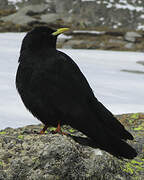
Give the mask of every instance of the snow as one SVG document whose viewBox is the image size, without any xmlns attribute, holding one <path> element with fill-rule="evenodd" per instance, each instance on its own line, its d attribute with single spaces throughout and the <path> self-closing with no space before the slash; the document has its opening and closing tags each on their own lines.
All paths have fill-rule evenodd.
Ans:
<svg viewBox="0 0 144 180">
<path fill-rule="evenodd" d="M 144 19 L 144 15 L 143 13 L 140 17 L 140 18 Z"/>
<path fill-rule="evenodd" d="M 73 36 L 69 36 L 62 34 L 61 34 L 58 36 L 62 39 L 66 39 L 64 40 L 68 39 L 71 39 L 72 37 Z"/>
<path fill-rule="evenodd" d="M 143 71 L 144 67 L 141 65 L 136 63 L 136 61 L 144 61 L 144 53 L 126 52 L 114 52 L 110 51 L 90 50 L 61 50 L 63 51 L 71 56 L 79 66 L 87 78 L 97 98 L 110 110 L 115 114 L 125 113 L 132 112 L 144 112 L 144 92 L 144 74 L 138 74 L 130 73 L 119 71 L 123 69 L 136 70 Z M 0 33 L 0 129 L 8 127 L 19 127 L 30 124 L 36 124 L 41 123 L 36 119 L 27 111 L 22 103 L 20 98 L 16 90 L 15 85 L 15 76 L 18 64 L 17 62 L 19 55 L 20 45 L 25 33 Z"/>
<path fill-rule="evenodd" d="M 139 23 L 138 28 L 137 26 L 137 30 L 144 30 L 144 25 L 143 25 Z"/>
<path fill-rule="evenodd" d="M 82 2 L 86 2 L 89 1 L 87 2 L 94 1 L 96 0 L 82 0 Z"/>
<path fill-rule="evenodd" d="M 144 8 L 140 6 L 137 6 L 131 5 L 127 3 L 128 4 L 117 4 L 114 6 L 118 9 L 129 9 L 131 11 L 138 11 L 136 12 L 144 11 Z"/>
<path fill-rule="evenodd" d="M 105 34 L 105 31 L 101 31 L 89 30 L 74 30 L 73 33 L 83 33 L 96 34 L 96 35 L 99 34 L 97 35 L 101 34 Z M 100 20 L 102 20 L 101 18 Z M 103 19 L 104 19 L 104 18 L 103 17 Z"/>
<path fill-rule="evenodd" d="M 14 3 L 23 1 L 21 0 L 8 0 L 8 1 Z"/>
<path fill-rule="evenodd" d="M 111 0 L 107 1 L 103 1 L 102 4 L 103 3 L 107 4 L 107 8 L 116 7 L 118 9 L 128 9 L 132 11 L 136 10 L 136 11 L 140 12 L 138 11 L 143 11 L 144 9 L 142 6 L 136 6 L 131 4 L 126 0 L 119 0 L 119 2 L 115 2 L 114 0 Z M 14 3 L 23 1 L 21 0 L 9 0 L 9 2 Z M 96 2 L 96 0 L 80 0 L 83 2 Z M 131 2 L 135 4 L 136 2 L 136 0 L 134 0 Z M 97 4 L 100 4 L 102 2 L 100 1 L 97 1 Z M 141 1 L 137 1 L 139 2 L 140 5 L 141 3 Z"/>
<path fill-rule="evenodd" d="M 136 12 L 144 11 L 144 7 L 140 6 L 136 6 L 128 3 L 127 0 L 120 0 L 119 3 L 115 3 L 115 5 L 113 1 L 107 2 L 109 1 L 103 1 L 107 4 L 107 8 L 110 8 L 115 7 L 117 9 L 127 9 L 131 11 L 138 11 Z M 135 3 L 134 0 L 133 3 Z"/>
</svg>

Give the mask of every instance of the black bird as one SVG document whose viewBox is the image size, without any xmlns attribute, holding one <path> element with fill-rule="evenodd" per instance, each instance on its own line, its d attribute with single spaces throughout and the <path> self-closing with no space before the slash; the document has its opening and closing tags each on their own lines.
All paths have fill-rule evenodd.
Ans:
<svg viewBox="0 0 144 180">
<path fill-rule="evenodd" d="M 40 26 L 27 33 L 23 40 L 20 53 L 19 62 L 16 78 L 16 87 L 26 108 L 38 119 L 45 125 L 41 133 L 44 133 L 48 126 L 57 126 L 58 123 L 57 131 L 62 133 L 60 128 L 60 124 L 68 124 L 82 132 L 97 143 L 101 148 L 115 155 L 130 159 L 134 158 L 137 154 L 133 148 L 124 141 L 128 139 L 133 141 L 133 137 L 124 127 L 112 114 L 109 110 L 104 107 L 96 98 L 88 82 L 74 61 L 66 54 L 56 49 L 56 41 L 58 35 L 68 30 L 68 28 L 61 28 L 57 30 L 42 26 Z"/>
</svg>

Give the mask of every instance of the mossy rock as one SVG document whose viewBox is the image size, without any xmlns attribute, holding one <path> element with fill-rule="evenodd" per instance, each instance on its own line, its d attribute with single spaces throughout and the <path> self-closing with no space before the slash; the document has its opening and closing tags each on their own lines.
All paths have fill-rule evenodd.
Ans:
<svg viewBox="0 0 144 180">
<path fill-rule="evenodd" d="M 79 179 L 94 180 L 144 180 L 144 113 L 132 113 L 130 114 L 125 114 L 116 116 L 134 136 L 135 139 L 129 143 L 138 151 L 138 155 L 134 160 L 119 159 L 106 152 L 99 149 L 91 146 L 85 143 L 77 142 L 74 137 L 78 136 L 85 137 L 82 133 L 70 127 L 65 125 L 62 127 L 64 132 L 72 135 L 68 136 L 57 134 L 53 134 L 52 131 L 55 130 L 55 127 L 49 127 L 45 135 L 40 135 L 39 133 L 43 126 L 41 125 L 31 125 L 16 129 L 8 128 L 0 131 L 0 180 L 10 180 L 14 179 L 21 180 L 32 180 L 32 179 L 36 180 L 40 179 L 45 180 L 59 180 L 63 179 L 67 180 L 71 179 L 75 180 Z"/>
</svg>

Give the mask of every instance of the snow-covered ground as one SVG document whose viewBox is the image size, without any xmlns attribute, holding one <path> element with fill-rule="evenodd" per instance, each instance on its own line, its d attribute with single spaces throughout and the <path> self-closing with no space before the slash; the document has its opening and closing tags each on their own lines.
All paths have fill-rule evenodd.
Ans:
<svg viewBox="0 0 144 180">
<path fill-rule="evenodd" d="M 122 69 L 137 70 L 142 71 L 144 70 L 144 66 L 136 63 L 136 61 L 144 61 L 144 53 L 124 52 L 101 51 L 97 50 L 62 50 L 73 58 L 80 67 L 83 72 L 87 78 L 97 98 L 107 107 L 115 114 L 125 113 L 132 112 L 144 112 L 144 74 L 138 74 L 123 72 L 119 71 Z M 15 87 L 15 78 L 16 70 L 18 65 L 17 61 L 19 56 L 19 52 L 22 39 L 25 34 L 23 33 L 1 33 L 0 36 L 0 129 L 7 127 L 18 127 L 30 124 L 35 124 L 40 122 L 37 120 L 26 110 L 19 97 Z"/>
</svg>

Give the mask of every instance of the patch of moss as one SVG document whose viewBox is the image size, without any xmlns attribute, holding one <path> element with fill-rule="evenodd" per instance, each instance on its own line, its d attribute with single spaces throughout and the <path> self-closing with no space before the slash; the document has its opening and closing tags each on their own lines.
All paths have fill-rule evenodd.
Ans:
<svg viewBox="0 0 144 180">
<path fill-rule="evenodd" d="M 139 113 L 135 113 L 133 114 L 132 114 L 130 118 L 134 119 L 138 119 L 139 117 Z"/>
<path fill-rule="evenodd" d="M 128 173 L 132 175 L 136 175 L 137 173 L 142 172 L 144 171 L 144 160 L 142 159 L 139 161 L 135 160 L 131 160 L 131 161 L 126 163 L 124 167 L 124 169 L 122 169 L 123 171 Z"/>
<path fill-rule="evenodd" d="M 20 139 L 24 139 L 24 136 L 23 135 L 19 135 L 18 138 Z"/>
<path fill-rule="evenodd" d="M 32 161 L 34 162 L 38 161 L 38 158 L 36 157 L 32 157 Z"/>
<path fill-rule="evenodd" d="M 68 130 L 70 133 L 74 133 L 75 131 L 75 130 L 71 128 L 72 129 L 68 129 Z"/>
<path fill-rule="evenodd" d="M 133 130 L 138 131 L 144 131 L 144 119 L 138 119 L 137 122 L 137 126 L 133 128 Z"/>
<path fill-rule="evenodd" d="M 6 134 L 6 132 L 5 131 L 1 131 L 0 134 L 1 135 Z"/>
<path fill-rule="evenodd" d="M 50 127 L 49 130 L 51 131 L 55 131 L 57 129 L 54 127 Z"/>
<path fill-rule="evenodd" d="M 134 174 L 134 170 L 130 163 L 126 163 L 125 168 L 124 167 L 123 171 L 128 173 L 132 175 Z"/>
<path fill-rule="evenodd" d="M 144 117 L 142 113 L 133 113 L 135 114 L 130 113 L 132 114 L 122 115 L 117 117 L 118 116 L 116 116 L 121 123 L 125 126 L 129 127 L 131 130 L 138 131 L 143 131 L 144 129 Z"/>
<path fill-rule="evenodd" d="M 140 125 L 141 126 L 139 126 L 136 128 L 133 129 L 136 131 L 144 130 L 144 127 Z"/>
<path fill-rule="evenodd" d="M 128 121 L 131 125 L 134 121 L 134 119 L 128 119 Z"/>
</svg>

